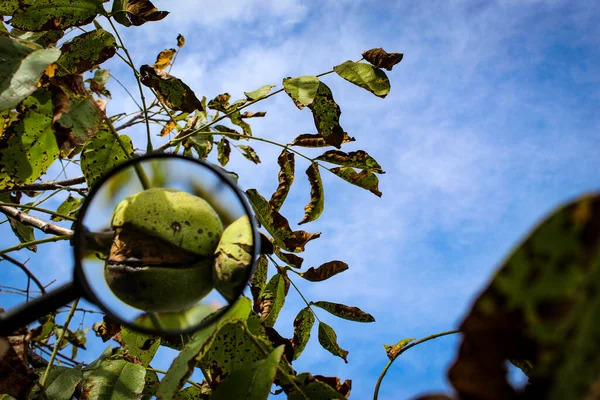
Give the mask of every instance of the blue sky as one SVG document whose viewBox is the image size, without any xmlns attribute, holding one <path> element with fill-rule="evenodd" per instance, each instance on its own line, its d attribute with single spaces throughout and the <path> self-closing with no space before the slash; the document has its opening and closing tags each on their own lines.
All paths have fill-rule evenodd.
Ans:
<svg viewBox="0 0 600 400">
<path fill-rule="evenodd" d="M 332 74 L 323 78 L 342 110 L 341 124 L 357 142 L 346 145 L 344 151 L 363 149 L 378 160 L 387 174 L 380 176 L 381 199 L 323 171 L 326 203 L 322 218 L 301 228 L 324 233 L 321 238 L 308 244 L 304 265 L 309 268 L 331 260 L 345 260 L 351 269 L 327 281 L 313 284 L 294 279 L 309 301 L 326 300 L 360 307 L 376 316 L 375 324 L 352 323 L 318 311 L 319 317 L 337 330 L 339 344 L 350 352 L 348 365 L 319 347 L 315 328 L 307 349 L 294 365 L 297 370 L 354 380 L 351 399 L 369 398 L 387 359 L 382 346 L 406 337 L 418 338 L 457 327 L 472 301 L 513 246 L 551 209 L 581 193 L 598 189 L 599 173 L 600 45 L 599 6 L 593 1 L 430 1 L 426 2 L 358 1 L 245 1 L 227 2 L 154 2 L 158 7 L 172 12 L 165 20 L 134 29 L 119 29 L 137 65 L 153 63 L 157 52 L 174 46 L 180 32 L 187 40 L 171 72 L 189 84 L 199 96 L 213 97 L 227 91 L 235 99 L 265 84 L 281 84 L 281 78 L 322 73 L 374 46 L 406 55 L 389 75 L 393 91 L 382 100 Z M 446 337 L 415 347 L 395 361 L 382 385 L 380 399 L 407 399 L 426 392 L 450 390 L 444 374 L 455 356 L 458 337 Z M 309 110 L 299 111 L 283 93 L 258 104 L 253 110 L 267 111 L 267 118 L 251 120 L 255 135 L 284 143 L 301 133 L 315 133 Z M 256 188 L 267 197 L 276 189 L 279 148 L 257 143 L 253 144 L 264 163 L 255 167 L 234 151 L 229 169 L 239 172 L 242 189 Z M 68 280 L 70 266 L 68 245 L 41 245 L 38 254 L 17 253 L 19 260 L 32 259 L 28 264 L 44 282 Z M 296 180 L 282 212 L 292 222 L 301 220 L 310 189 L 303 172 L 309 165 L 296 159 Z M 285 336 L 292 336 L 292 321 L 304 303 L 291 291 L 276 327 Z M 136 109 L 115 83 L 109 86 L 115 100 L 108 105 L 111 113 Z M 106 65 L 136 93 L 128 70 L 115 59 Z M 21 273 L 3 261 L 3 282 L 22 286 Z M 0 226 L 2 248 L 16 243 L 6 223 Z M 164 350 L 156 360 L 157 368 L 167 368 L 174 354 Z M 106 345 L 91 343 L 90 359 Z M 136 132 L 137 147 L 145 147 L 142 137 Z M 0 301 L 12 305 L 13 299 L 5 295 Z M 55 168 L 44 178 L 54 178 L 58 172 Z"/>
</svg>

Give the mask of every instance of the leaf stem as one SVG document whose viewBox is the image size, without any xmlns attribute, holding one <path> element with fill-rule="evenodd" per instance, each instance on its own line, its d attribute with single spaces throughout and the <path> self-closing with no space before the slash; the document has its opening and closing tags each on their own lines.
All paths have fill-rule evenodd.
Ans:
<svg viewBox="0 0 600 400">
<path fill-rule="evenodd" d="M 29 209 L 53 215 L 67 220 L 76 221 L 76 218 L 68 216 L 68 215 L 61 214 L 50 210 L 33 206 L 26 205 L 0 202 L 0 206 L 6 206 L 22 208 Z"/>
<path fill-rule="evenodd" d="M 380 387 L 382 381 L 388 370 L 394 361 L 403 353 L 410 348 L 430 340 L 438 338 L 444 336 L 460 333 L 460 330 L 451 330 L 431 335 L 409 344 L 402 348 L 394 358 L 389 360 L 380 375 L 377 381 L 374 392 L 373 400 L 377 400 Z"/>
<path fill-rule="evenodd" d="M 79 301 L 78 299 L 73 302 L 70 310 L 63 327 L 63 330 L 55 345 L 50 358 L 44 374 L 39 384 L 44 388 L 49 376 L 49 373 L 52 367 L 60 346 L 67 332 L 69 325 L 77 307 Z"/>
<path fill-rule="evenodd" d="M 72 235 L 62 235 L 58 236 L 51 236 L 53 237 L 43 239 L 26 242 L 0 251 L 0 256 L 4 256 L 6 254 L 10 252 L 19 250 L 26 247 L 33 245 L 41 244 L 50 242 L 54 242 L 62 240 L 68 240 L 72 238 Z"/>
</svg>

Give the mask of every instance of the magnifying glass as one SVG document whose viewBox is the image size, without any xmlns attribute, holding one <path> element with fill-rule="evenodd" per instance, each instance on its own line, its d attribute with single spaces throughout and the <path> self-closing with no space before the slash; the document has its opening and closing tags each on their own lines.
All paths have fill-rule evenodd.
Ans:
<svg viewBox="0 0 600 400">
<path fill-rule="evenodd" d="M 68 303 L 81 297 L 97 305 L 114 321 L 140 332 L 163 335 L 180 334 L 200 329 L 213 323 L 237 301 L 255 270 L 260 248 L 260 238 L 251 209 L 243 193 L 223 170 L 203 161 L 172 154 L 156 154 L 139 157 L 121 164 L 95 184 L 83 203 L 74 226 L 73 248 L 75 264 L 73 281 L 23 305 L 0 314 L 0 336 L 5 336 Z M 216 304 L 225 304 L 220 309 Z"/>
</svg>

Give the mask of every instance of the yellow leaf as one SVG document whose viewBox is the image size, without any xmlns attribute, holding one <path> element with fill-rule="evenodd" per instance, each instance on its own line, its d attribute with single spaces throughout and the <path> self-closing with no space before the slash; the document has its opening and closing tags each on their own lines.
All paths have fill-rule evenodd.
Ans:
<svg viewBox="0 0 600 400">
<path fill-rule="evenodd" d="M 163 70 L 167 68 L 170 64 L 172 59 L 176 52 L 176 50 L 174 49 L 166 49 L 159 53 L 157 57 L 156 61 L 153 65 L 154 68 L 159 70 Z"/>
<path fill-rule="evenodd" d="M 171 120 L 163 127 L 160 133 L 160 137 L 168 135 L 176 126 L 175 122 Z"/>
</svg>

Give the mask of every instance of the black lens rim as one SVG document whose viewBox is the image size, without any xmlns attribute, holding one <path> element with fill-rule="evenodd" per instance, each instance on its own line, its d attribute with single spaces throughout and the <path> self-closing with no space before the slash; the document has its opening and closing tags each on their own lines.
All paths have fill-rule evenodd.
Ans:
<svg viewBox="0 0 600 400">
<path fill-rule="evenodd" d="M 169 153 L 156 153 L 141 156 L 128 160 L 117 166 L 95 183 L 86 197 L 79 211 L 78 217 L 74 224 L 73 252 L 75 265 L 74 270 L 74 282 L 80 286 L 85 298 L 99 307 L 105 314 L 118 323 L 139 332 L 151 334 L 176 335 L 197 331 L 211 325 L 234 306 L 242 295 L 256 269 L 260 252 L 260 237 L 257 227 L 257 223 L 252 209 L 245 195 L 233 180 L 222 169 L 202 160 L 187 156 Z M 111 312 L 95 294 L 84 273 L 80 257 L 84 230 L 83 221 L 92 200 L 106 181 L 125 169 L 131 167 L 135 164 L 144 162 L 154 159 L 162 159 L 165 158 L 175 158 L 198 164 L 212 171 L 234 191 L 251 222 L 253 239 L 252 248 L 252 266 L 248 268 L 244 285 L 235 294 L 235 300 L 229 303 L 224 307 L 210 314 L 196 325 L 181 329 L 158 330 L 141 327 L 119 317 Z"/>
</svg>

